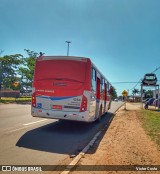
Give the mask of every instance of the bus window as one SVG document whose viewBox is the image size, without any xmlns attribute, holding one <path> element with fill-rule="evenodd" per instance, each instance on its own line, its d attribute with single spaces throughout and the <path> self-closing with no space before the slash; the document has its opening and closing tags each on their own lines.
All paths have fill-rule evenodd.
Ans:
<svg viewBox="0 0 160 174">
<path fill-rule="evenodd" d="M 104 100 L 104 99 L 105 93 L 104 95 L 105 89 L 104 82 L 104 78 L 101 78 L 101 99 Z"/>
<path fill-rule="evenodd" d="M 101 93 L 104 92 L 104 80 L 105 79 L 101 78 Z"/>
<path fill-rule="evenodd" d="M 93 67 L 92 70 L 92 80 L 96 81 L 96 71 Z"/>
<path fill-rule="evenodd" d="M 107 88 L 108 90 L 107 90 L 108 94 L 109 95 L 110 95 L 110 91 L 108 91 L 110 90 L 110 86 L 108 82 Z"/>
<path fill-rule="evenodd" d="M 96 71 L 93 67 L 92 69 L 92 90 L 95 91 L 96 91 Z"/>
</svg>

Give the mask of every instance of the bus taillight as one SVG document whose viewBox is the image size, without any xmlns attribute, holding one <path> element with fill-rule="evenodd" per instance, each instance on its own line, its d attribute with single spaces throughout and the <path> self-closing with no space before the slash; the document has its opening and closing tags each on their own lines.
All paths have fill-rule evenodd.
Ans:
<svg viewBox="0 0 160 174">
<path fill-rule="evenodd" d="M 36 96 L 34 92 L 32 95 L 32 105 L 35 109 L 36 105 Z"/>
<path fill-rule="evenodd" d="M 81 105 L 80 112 L 83 112 L 87 110 L 87 99 L 83 94 Z"/>
</svg>

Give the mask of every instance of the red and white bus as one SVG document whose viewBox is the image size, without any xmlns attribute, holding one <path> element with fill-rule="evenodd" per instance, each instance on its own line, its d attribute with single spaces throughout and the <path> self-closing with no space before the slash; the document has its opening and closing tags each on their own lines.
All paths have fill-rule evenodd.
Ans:
<svg viewBox="0 0 160 174">
<path fill-rule="evenodd" d="M 77 121 L 92 122 L 96 120 L 99 121 L 101 116 L 106 112 L 107 112 L 111 105 L 111 97 L 109 93 L 111 86 L 109 82 L 92 62 L 89 58 L 68 56 L 40 56 L 36 61 L 33 84 L 32 101 L 31 113 L 33 117 L 41 117 L 57 119 L 72 120 Z"/>
</svg>

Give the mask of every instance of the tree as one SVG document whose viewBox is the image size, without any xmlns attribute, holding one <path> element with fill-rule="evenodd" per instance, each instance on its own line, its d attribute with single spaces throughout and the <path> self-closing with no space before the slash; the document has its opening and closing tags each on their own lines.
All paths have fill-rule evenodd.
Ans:
<svg viewBox="0 0 160 174">
<path fill-rule="evenodd" d="M 134 88 L 132 91 L 133 95 L 135 95 L 139 93 L 139 90 Z"/>
<path fill-rule="evenodd" d="M 15 89 L 15 86 L 13 85 L 15 81 L 19 81 L 19 78 L 17 76 L 18 68 L 19 64 L 22 64 L 23 62 L 22 57 L 24 57 L 20 54 L 16 54 L 14 55 L 6 55 L 2 57 L 0 57 L 0 88 L 1 88 L 3 84 L 3 87 L 6 89 Z M 17 86 L 18 89 L 21 86 Z"/>
<path fill-rule="evenodd" d="M 139 91 L 139 90 L 134 88 L 132 91 L 133 95 L 133 98 L 135 102 L 135 97 L 137 93 L 138 95 Z"/>
<path fill-rule="evenodd" d="M 143 90 L 143 94 L 145 94 L 146 90 L 144 88 Z"/>
<path fill-rule="evenodd" d="M 21 75 L 21 83 L 24 89 L 25 88 L 30 88 L 32 85 L 33 78 L 35 65 L 36 59 L 38 55 L 39 57 L 39 54 L 33 51 L 28 50 L 30 49 L 25 49 L 26 53 L 27 51 L 28 57 L 24 58 L 23 59 L 24 62 L 23 67 L 22 65 L 19 69 L 19 75 Z"/>
<path fill-rule="evenodd" d="M 112 99 L 113 99 L 117 98 L 117 94 L 116 89 L 112 86 L 110 90 L 111 90 Z"/>
<path fill-rule="evenodd" d="M 147 90 L 145 93 L 145 98 L 152 98 L 153 96 L 153 91 L 151 90 Z"/>
</svg>

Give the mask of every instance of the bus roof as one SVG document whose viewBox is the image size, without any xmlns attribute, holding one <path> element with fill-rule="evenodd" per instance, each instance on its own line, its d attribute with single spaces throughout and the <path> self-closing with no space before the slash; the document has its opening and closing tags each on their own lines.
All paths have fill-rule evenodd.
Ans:
<svg viewBox="0 0 160 174">
<path fill-rule="evenodd" d="M 90 60 L 90 58 L 81 57 L 71 56 L 41 56 L 37 58 L 38 61 L 49 60 L 75 60 L 79 61 Z"/>
</svg>

